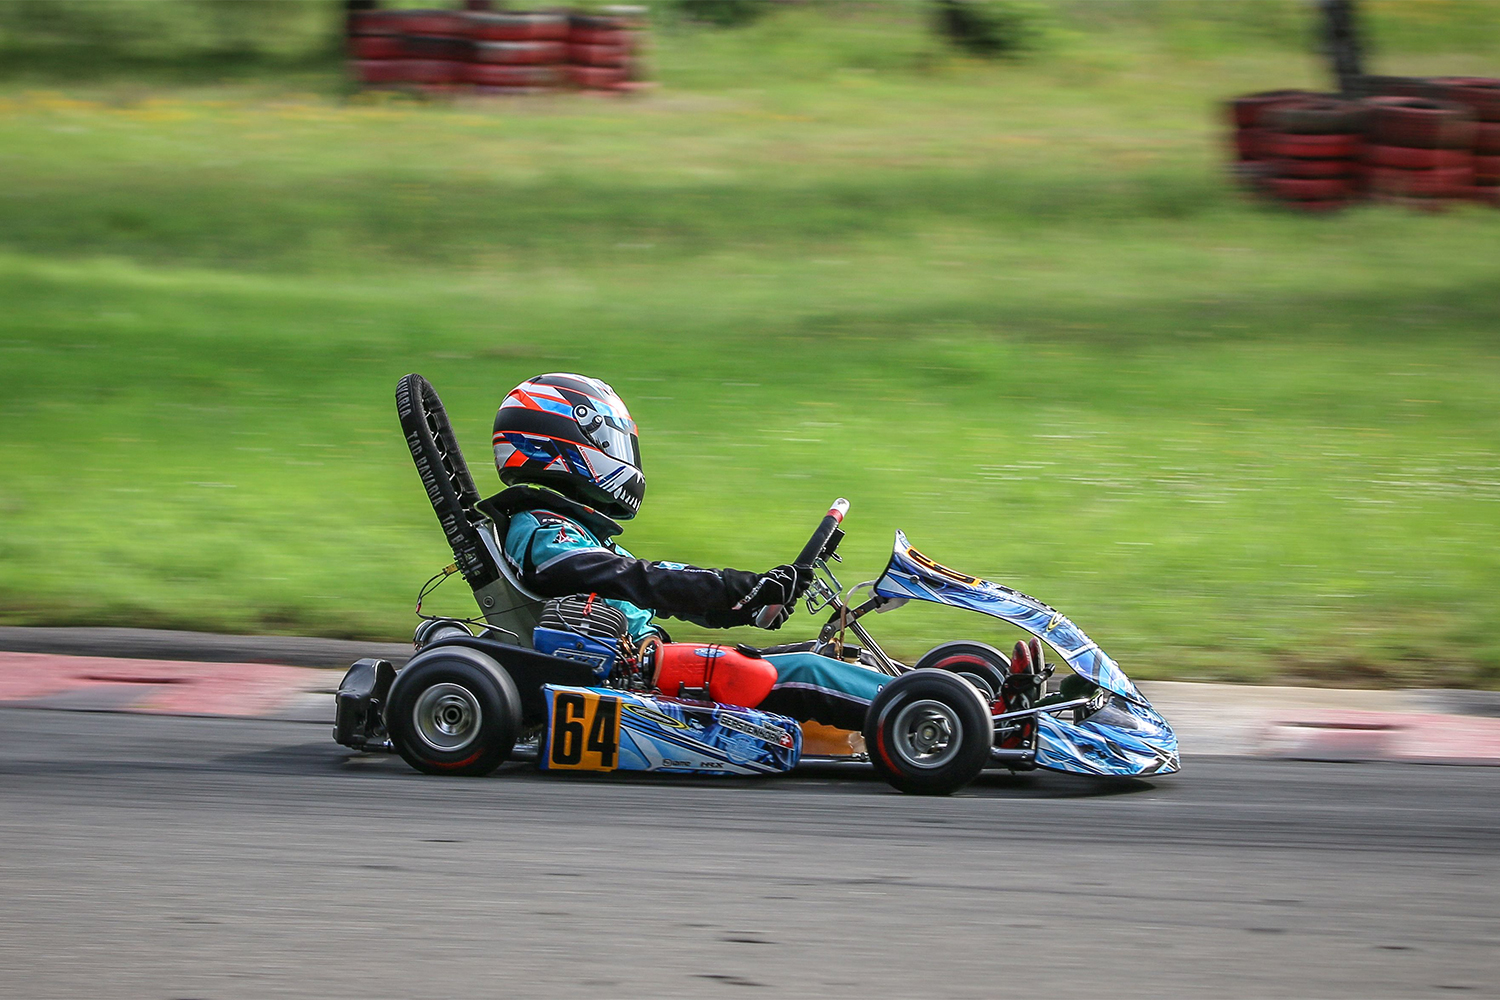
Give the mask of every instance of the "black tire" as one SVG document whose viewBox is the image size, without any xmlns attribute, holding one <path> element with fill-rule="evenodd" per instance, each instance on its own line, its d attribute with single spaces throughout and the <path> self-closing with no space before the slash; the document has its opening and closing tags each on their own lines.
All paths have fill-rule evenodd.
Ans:
<svg viewBox="0 0 1500 1000">
<path fill-rule="evenodd" d="M 1253 128 L 1263 125 L 1262 116 L 1272 108 L 1287 101 L 1327 96 L 1302 90 L 1284 89 L 1239 96 L 1231 100 L 1229 104 L 1230 117 L 1237 128 Z"/>
<path fill-rule="evenodd" d="M 466 17 L 470 25 L 472 38 L 485 41 L 566 41 L 569 31 L 567 14 L 507 12 L 500 11 L 468 12 Z"/>
<path fill-rule="evenodd" d="M 1391 76 L 1366 75 L 1355 79 L 1352 89 L 1355 94 L 1362 97 L 1391 96 L 1429 98 L 1436 98 L 1441 94 L 1442 88 L 1435 85 L 1426 78 Z"/>
<path fill-rule="evenodd" d="M 419 374 L 408 374 L 399 381 L 396 392 L 397 408 L 403 434 L 427 495 L 455 557 L 455 562 L 472 588 L 477 589 L 498 579 L 500 574 L 468 516 L 480 498 L 441 401 L 432 385 Z"/>
<path fill-rule="evenodd" d="M 1427 99 L 1390 97 L 1372 99 L 1373 113 L 1371 135 L 1376 143 L 1391 146 L 1451 149 L 1472 147 L 1475 129 L 1473 113 L 1466 106 Z"/>
<path fill-rule="evenodd" d="M 924 654 L 915 665 L 916 669 L 934 668 L 960 674 L 972 674 L 982 679 L 981 691 L 987 688 L 992 697 L 998 697 L 1006 678 L 1010 672 L 1010 660 L 999 650 L 984 643 L 957 641 L 940 644 Z"/>
<path fill-rule="evenodd" d="M 1289 134 L 1310 134 L 1317 135 L 1363 133 L 1369 125 L 1370 108 L 1357 102 L 1326 98 L 1310 98 L 1283 103 L 1272 107 L 1260 117 L 1262 124 L 1276 131 Z"/>
<path fill-rule="evenodd" d="M 414 768 L 428 774 L 475 776 L 488 774 L 509 758 L 521 728 L 520 698 L 512 678 L 494 659 L 477 650 L 455 646 L 444 646 L 416 655 L 396 677 L 387 700 L 385 726 L 398 753 Z"/>
<path fill-rule="evenodd" d="M 1486 78 L 1448 78 L 1439 80 L 1443 90 L 1439 99 L 1461 104 L 1469 108 L 1479 121 L 1491 123 L 1500 122 L 1500 79 Z"/>
<path fill-rule="evenodd" d="M 878 694 L 867 712 L 864 735 L 872 763 L 889 784 L 907 794 L 948 795 L 976 778 L 988 762 L 993 741 L 993 726 L 984 695 L 966 680 L 946 670 L 926 669 L 912 671 L 889 682 Z"/>
</svg>

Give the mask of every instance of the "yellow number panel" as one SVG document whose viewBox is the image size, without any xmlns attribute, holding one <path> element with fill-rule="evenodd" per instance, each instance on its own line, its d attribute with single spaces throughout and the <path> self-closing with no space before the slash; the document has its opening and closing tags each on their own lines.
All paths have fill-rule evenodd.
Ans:
<svg viewBox="0 0 1500 1000">
<path fill-rule="evenodd" d="M 548 769 L 567 770 L 612 771 L 618 767 L 620 732 L 620 699 L 588 689 L 553 689 L 549 713 L 548 733 L 542 765 Z"/>
</svg>

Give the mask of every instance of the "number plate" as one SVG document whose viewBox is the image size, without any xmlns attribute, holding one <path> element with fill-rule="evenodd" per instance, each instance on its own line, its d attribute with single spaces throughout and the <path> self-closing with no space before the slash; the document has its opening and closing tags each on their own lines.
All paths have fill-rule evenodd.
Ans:
<svg viewBox="0 0 1500 1000">
<path fill-rule="evenodd" d="M 612 771 L 618 767 L 620 731 L 620 699 L 591 689 L 552 689 L 548 715 L 548 737 L 542 764 L 545 769 L 569 770 Z"/>
</svg>

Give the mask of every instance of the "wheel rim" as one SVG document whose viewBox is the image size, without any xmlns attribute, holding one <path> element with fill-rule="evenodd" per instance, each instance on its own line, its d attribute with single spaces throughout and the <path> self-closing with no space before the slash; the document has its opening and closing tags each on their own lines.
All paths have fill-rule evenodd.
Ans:
<svg viewBox="0 0 1500 1000">
<path fill-rule="evenodd" d="M 423 742 L 433 749 L 443 753 L 463 750 L 477 739 L 482 724 L 482 712 L 477 699 L 466 687 L 453 683 L 439 683 L 425 690 L 419 697 L 413 709 L 413 718 L 417 734 Z"/>
<path fill-rule="evenodd" d="M 906 765 L 923 770 L 940 768 L 949 763 L 957 756 L 963 739 L 963 725 L 954 709 L 940 701 L 925 699 L 905 705 L 897 715 L 892 728 L 895 753 Z"/>
</svg>

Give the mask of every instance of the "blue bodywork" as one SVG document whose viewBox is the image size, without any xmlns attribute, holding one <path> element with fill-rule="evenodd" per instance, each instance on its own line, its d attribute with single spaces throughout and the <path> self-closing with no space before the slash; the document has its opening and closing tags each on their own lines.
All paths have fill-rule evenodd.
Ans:
<svg viewBox="0 0 1500 1000">
<path fill-rule="evenodd" d="M 789 771 L 799 762 L 803 737 L 798 722 L 788 717 L 760 710 L 603 688 L 548 685 L 542 686 L 548 714 L 538 761 L 542 769 L 561 769 L 553 753 L 555 740 L 561 739 L 557 716 L 559 696 L 572 696 L 583 701 L 614 700 L 611 716 L 618 721 L 617 737 L 591 725 L 589 736 L 615 743 L 615 753 L 606 759 L 568 765 L 568 769 L 651 771 L 684 774 L 768 775 Z M 593 711 L 583 718 L 593 721 Z"/>
<path fill-rule="evenodd" d="M 924 600 L 987 614 L 1015 625 L 1041 638 L 1060 654 L 1072 670 L 1111 694 L 1104 707 L 1074 722 L 1043 712 L 1038 717 L 1039 734 L 1036 763 L 1041 767 L 1066 772 L 1099 775 L 1136 775 L 1169 773 L 1180 768 L 1176 735 L 1116 663 L 1068 618 L 1041 601 L 1007 587 L 948 569 L 913 549 L 904 534 L 897 531 L 892 558 L 873 588 L 883 598 Z"/>
</svg>

